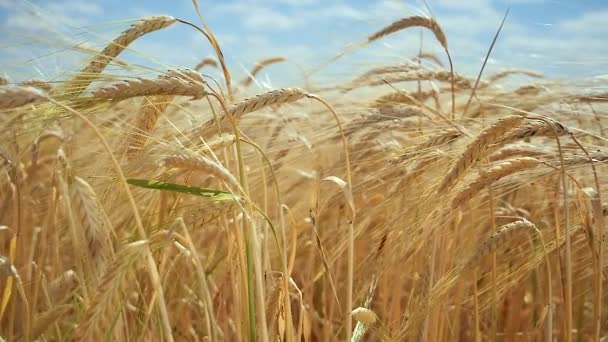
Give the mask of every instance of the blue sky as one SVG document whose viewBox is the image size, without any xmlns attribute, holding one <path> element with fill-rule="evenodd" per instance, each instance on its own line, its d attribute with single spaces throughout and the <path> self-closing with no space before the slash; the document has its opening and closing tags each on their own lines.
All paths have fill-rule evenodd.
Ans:
<svg viewBox="0 0 608 342">
<path fill-rule="evenodd" d="M 486 51 L 507 7 L 511 6 L 511 12 L 490 61 L 488 72 L 512 67 L 537 69 L 554 78 L 590 77 L 608 74 L 608 1 L 528 0 L 427 0 L 430 10 L 446 32 L 457 71 L 473 74 L 478 71 Z M 233 73 L 241 76 L 259 59 L 271 56 L 286 56 L 290 62 L 268 68 L 260 78 L 268 86 L 279 86 L 302 82 L 301 72 L 331 57 L 346 47 L 395 20 L 410 15 L 428 14 L 428 10 L 423 1 L 409 0 L 226 0 L 219 1 L 199 0 L 205 18 L 217 36 Z M 42 1 L 0 0 L 0 72 L 15 80 L 31 78 L 61 79 L 84 63 L 89 54 L 75 52 L 74 45 L 100 48 L 137 18 L 153 15 L 166 14 L 199 23 L 190 0 L 160 1 L 103 0 L 99 1 L 71 0 L 48 0 Z M 202 58 L 213 54 L 201 35 L 190 28 L 179 24 L 140 39 L 120 58 L 159 70 L 175 67 L 192 67 Z M 420 43 L 420 30 L 409 30 L 397 34 L 357 51 L 315 76 L 324 81 L 343 78 L 373 66 L 405 61 L 415 55 Z M 424 49 L 445 57 L 430 34 L 425 32 L 423 39 Z"/>
</svg>

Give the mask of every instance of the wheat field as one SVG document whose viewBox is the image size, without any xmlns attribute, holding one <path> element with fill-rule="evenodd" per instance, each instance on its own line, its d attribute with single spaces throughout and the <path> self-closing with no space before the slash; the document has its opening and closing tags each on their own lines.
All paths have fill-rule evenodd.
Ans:
<svg viewBox="0 0 608 342">
<path fill-rule="evenodd" d="M 390 35 L 426 34 L 427 44 L 435 44 L 445 52 L 440 55 L 421 51 L 403 63 L 375 65 L 345 81 L 319 85 L 306 82 L 281 89 L 251 90 L 259 71 L 289 61 L 278 55 L 259 61 L 243 80 L 233 78 L 213 29 L 167 15 L 139 19 L 60 82 L 35 79 L 18 82 L 2 79 L 0 93 L 0 335 L 3 341 L 444 341 L 604 341 L 608 335 L 605 248 L 608 179 L 607 94 L 592 91 L 589 84 L 546 79 L 535 70 L 509 69 L 493 74 L 463 75 L 450 57 L 450 38 L 434 18 L 421 16 L 406 17 L 359 38 L 359 42 L 306 70 L 317 73 L 356 49 L 364 49 Z M 142 74 L 138 67 L 121 61 L 120 55 L 134 40 L 180 24 L 201 33 L 216 55 L 193 66 Z M 525 77 L 522 84 L 512 88 L 502 84 L 513 74 Z M 222 77 L 208 76 L 211 69 Z"/>
</svg>

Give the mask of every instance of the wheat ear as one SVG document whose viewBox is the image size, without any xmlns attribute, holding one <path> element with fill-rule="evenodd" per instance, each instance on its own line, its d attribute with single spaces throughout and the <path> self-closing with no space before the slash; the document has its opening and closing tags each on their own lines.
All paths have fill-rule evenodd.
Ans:
<svg viewBox="0 0 608 342">
<path fill-rule="evenodd" d="M 378 98 L 374 102 L 373 107 L 378 107 L 393 103 L 398 103 L 413 104 L 413 99 L 418 101 L 423 102 L 432 97 L 437 97 L 437 91 L 433 89 L 427 91 L 406 93 L 399 92 L 395 92 L 384 95 Z"/>
<path fill-rule="evenodd" d="M 228 109 L 229 114 L 235 117 L 241 117 L 246 114 L 256 111 L 271 105 L 279 105 L 297 101 L 309 95 L 301 89 L 297 88 L 284 88 L 282 89 L 274 90 L 237 103 L 229 108 Z"/>
<path fill-rule="evenodd" d="M 496 145 L 503 145 L 527 138 L 545 136 L 554 137 L 554 131 L 551 126 L 543 121 L 530 121 L 519 127 L 514 129 L 498 141 Z M 558 122 L 548 118 L 543 118 L 553 123 L 553 127 L 555 127 L 555 131 L 559 136 L 570 134 L 569 130 L 564 126 Z"/>
<path fill-rule="evenodd" d="M 97 89 L 94 93 L 94 97 L 100 99 L 105 99 L 114 101 L 118 101 L 133 97 L 165 95 L 182 96 L 191 96 L 196 99 L 204 96 L 207 94 L 203 87 L 205 83 L 201 75 L 193 71 L 181 71 L 171 71 L 166 74 L 154 79 L 144 78 L 139 78 Z"/>
<path fill-rule="evenodd" d="M 429 60 L 433 62 L 439 66 L 443 67 L 445 65 L 441 61 L 436 54 L 429 52 L 422 52 L 417 55 L 417 58 L 421 60 L 424 59 Z"/>
<path fill-rule="evenodd" d="M 45 101 L 46 97 L 44 93 L 40 90 L 32 87 L 8 86 L 0 86 L 0 110 L 9 109 L 13 109 L 25 105 Z"/>
<path fill-rule="evenodd" d="M 280 105 L 297 101 L 305 97 L 309 96 L 306 92 L 298 88 L 285 88 L 267 92 L 237 103 L 227 108 L 227 112 L 238 122 L 244 115 L 272 105 Z M 211 119 L 202 125 L 191 130 L 186 136 L 191 141 L 196 141 L 200 137 L 209 137 L 217 130 L 216 119 Z M 222 130 L 231 130 L 232 126 L 230 121 L 224 112 L 219 119 Z"/>
<path fill-rule="evenodd" d="M 92 273 L 97 277 L 102 274 L 106 261 L 111 255 L 111 237 L 109 227 L 104 226 L 102 218 L 103 212 L 103 208 L 98 201 L 96 193 L 90 185 L 83 179 L 76 176 L 73 179 L 69 187 L 72 209 L 80 224 L 84 231 L 84 235 L 87 241 L 88 248 L 87 250 L 94 269 Z"/>
<path fill-rule="evenodd" d="M 475 252 L 465 263 L 465 269 L 470 269 L 476 267 L 484 257 L 488 256 L 493 253 L 510 240 L 522 232 L 536 232 L 536 226 L 532 223 L 524 219 L 507 224 L 500 227 L 497 232 L 492 235 L 480 245 L 477 248 Z"/>
<path fill-rule="evenodd" d="M 128 158 L 132 158 L 138 154 L 143 148 L 150 134 L 156 125 L 158 119 L 170 104 L 174 97 L 173 95 L 163 95 L 159 96 L 145 97 L 141 106 L 135 118 L 134 130 L 127 139 L 127 154 Z"/>
<path fill-rule="evenodd" d="M 178 155 L 164 158 L 163 161 L 164 165 L 168 167 L 194 171 L 199 171 L 210 174 L 217 178 L 226 182 L 234 190 L 238 189 L 238 181 L 224 166 L 216 162 L 205 156 L 189 154 L 180 154 Z"/>
<path fill-rule="evenodd" d="M 492 83 L 512 75 L 520 74 L 535 78 L 542 78 L 544 74 L 530 70 L 522 69 L 507 69 L 509 70 L 504 70 L 497 73 L 488 78 L 488 82 Z"/>
<path fill-rule="evenodd" d="M 509 160 L 503 161 L 494 166 L 480 172 L 477 178 L 475 179 L 455 195 L 452 201 L 452 208 L 456 209 L 461 205 L 465 203 L 486 187 L 499 180 L 514 173 L 535 168 L 542 163 L 535 158 L 525 157 Z"/>
<path fill-rule="evenodd" d="M 32 87 L 37 88 L 44 91 L 50 91 L 52 88 L 51 84 L 46 81 L 38 79 L 29 79 L 31 80 L 26 80 L 19 83 L 19 86 L 28 86 Z"/>
<path fill-rule="evenodd" d="M 432 31 L 437 39 L 444 49 L 447 49 L 448 45 L 447 39 L 439 24 L 432 18 L 417 16 L 413 16 L 404 18 L 394 22 L 371 35 L 367 38 L 367 42 L 370 43 L 383 37 L 408 28 L 417 27 L 423 27 Z"/>
<path fill-rule="evenodd" d="M 207 145 L 211 151 L 218 151 L 234 145 L 236 141 L 236 136 L 232 134 L 221 134 L 221 135 L 207 142 Z"/>
<path fill-rule="evenodd" d="M 506 146 L 503 148 L 490 155 L 488 158 L 491 162 L 502 160 L 516 156 L 534 157 L 543 156 L 549 154 L 549 151 L 540 148 L 534 145 L 530 144 L 520 143 L 522 144 L 515 144 Z"/>
<path fill-rule="evenodd" d="M 450 188 L 463 176 L 466 171 L 482 157 L 486 152 L 487 147 L 496 142 L 506 133 L 523 121 L 525 117 L 518 115 L 511 115 L 499 120 L 485 129 L 476 137 L 472 143 L 468 145 L 464 152 L 447 174 L 438 189 L 440 193 Z"/>
<path fill-rule="evenodd" d="M 127 279 L 131 273 L 129 271 L 133 263 L 145 254 L 146 250 L 147 241 L 141 240 L 129 244 L 121 248 L 107 268 L 105 273 L 101 279 L 90 304 L 86 310 L 75 331 L 73 336 L 73 340 L 80 341 L 91 341 L 96 336 L 107 333 L 114 316 L 120 312 L 116 306 L 121 292 L 120 289 L 124 287 Z"/>
<path fill-rule="evenodd" d="M 153 16 L 142 20 L 132 26 L 117 37 L 108 45 L 84 68 L 80 72 L 75 78 L 67 82 L 65 89 L 73 96 L 79 96 L 84 90 L 96 77 L 100 73 L 104 70 L 107 65 L 134 41 L 142 36 L 155 31 L 166 28 L 176 22 L 175 18 L 168 16 Z"/>
<path fill-rule="evenodd" d="M 418 155 L 433 147 L 440 146 L 451 143 L 458 139 L 464 135 L 463 133 L 454 129 L 450 129 L 431 136 L 424 142 L 413 147 L 400 154 L 397 158 L 392 161 L 393 164 L 405 161 Z"/>
<path fill-rule="evenodd" d="M 208 57 L 203 59 L 195 66 L 195 70 L 197 70 L 197 71 L 205 67 L 206 66 L 211 66 L 217 68 L 218 66 L 218 64 L 216 60 L 212 57 Z"/>
<path fill-rule="evenodd" d="M 255 76 L 262 70 L 266 67 L 270 65 L 286 61 L 286 59 L 282 57 L 271 57 L 262 60 L 257 63 L 249 73 L 247 77 L 242 81 L 241 80 L 241 84 L 245 87 L 249 86 L 255 79 Z"/>
</svg>

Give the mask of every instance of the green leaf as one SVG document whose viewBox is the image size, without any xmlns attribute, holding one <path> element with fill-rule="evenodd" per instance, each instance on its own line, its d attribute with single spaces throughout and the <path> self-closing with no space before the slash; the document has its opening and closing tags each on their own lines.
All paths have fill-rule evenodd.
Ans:
<svg viewBox="0 0 608 342">
<path fill-rule="evenodd" d="M 127 179 L 127 183 L 144 188 L 160 190 L 177 192 L 200 196 L 213 201 L 219 201 L 238 200 L 239 197 L 229 192 L 218 190 L 201 188 L 197 187 L 177 184 L 145 179 Z"/>
</svg>

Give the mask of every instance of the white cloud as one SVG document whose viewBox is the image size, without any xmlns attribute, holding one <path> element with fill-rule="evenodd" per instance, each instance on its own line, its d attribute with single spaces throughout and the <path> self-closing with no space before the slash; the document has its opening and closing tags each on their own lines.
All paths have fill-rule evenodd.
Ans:
<svg viewBox="0 0 608 342">
<path fill-rule="evenodd" d="M 259 4 L 254 4 L 248 1 L 241 1 L 222 4 L 217 6 L 212 9 L 212 14 L 237 16 L 235 22 L 240 23 L 245 28 L 249 30 L 263 31 L 288 30 L 301 26 L 302 22 L 299 16 L 290 16 L 284 12 L 276 10 L 270 7 Z"/>
<path fill-rule="evenodd" d="M 604 36 L 608 31 L 608 9 L 601 10 L 585 13 L 577 18 L 567 19 L 558 24 L 558 28 L 566 32 L 573 34 L 581 33 L 599 36 L 600 35 Z"/>
<path fill-rule="evenodd" d="M 318 15 L 327 18 L 349 19 L 354 20 L 365 20 L 368 16 L 364 11 L 355 8 L 347 4 L 341 3 L 336 4 L 331 4 L 318 9 Z"/>
<path fill-rule="evenodd" d="M 53 12 L 59 14 L 63 16 L 71 15 L 98 16 L 103 15 L 104 12 L 103 7 L 96 3 L 88 1 L 72 0 L 67 1 L 63 1 L 51 2 L 44 6 Z"/>
<path fill-rule="evenodd" d="M 289 30 L 301 25 L 295 18 L 285 15 L 280 12 L 266 8 L 257 8 L 252 10 L 243 18 L 243 25 L 249 29 L 262 31 L 267 30 L 269 31 L 274 30 Z"/>
</svg>

